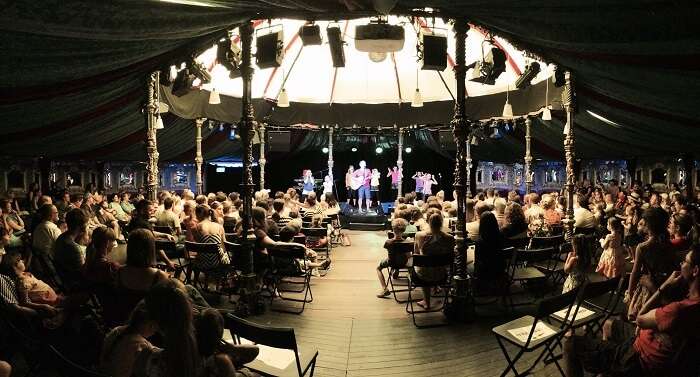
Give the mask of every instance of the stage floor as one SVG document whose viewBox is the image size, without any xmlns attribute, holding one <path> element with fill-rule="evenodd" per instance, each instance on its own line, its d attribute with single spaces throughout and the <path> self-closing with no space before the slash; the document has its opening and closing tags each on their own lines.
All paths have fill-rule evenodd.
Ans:
<svg viewBox="0 0 700 377">
<path fill-rule="evenodd" d="M 392 299 L 381 299 L 374 296 L 380 291 L 375 267 L 387 255 L 382 247 L 387 235 L 384 231 L 367 232 L 344 230 L 352 239 L 352 246 L 335 248 L 332 255 L 333 265 L 326 277 L 312 279 L 313 303 L 308 304 L 303 314 L 297 315 L 269 311 L 263 315 L 249 318 L 255 322 L 272 325 L 293 327 L 301 347 L 315 347 L 320 351 L 315 376 L 498 376 L 507 365 L 490 328 L 514 318 L 514 314 L 506 315 L 499 305 L 478 308 L 479 319 L 469 324 L 454 324 L 446 327 L 427 329 L 416 329 L 403 306 Z M 533 373 L 537 376 L 559 376 L 554 364 L 544 368 L 540 365 Z M 536 355 L 532 354 L 516 365 L 523 370 Z M 443 320 L 442 313 L 423 316 L 431 320 Z M 533 310 L 526 306 L 520 310 Z"/>
</svg>

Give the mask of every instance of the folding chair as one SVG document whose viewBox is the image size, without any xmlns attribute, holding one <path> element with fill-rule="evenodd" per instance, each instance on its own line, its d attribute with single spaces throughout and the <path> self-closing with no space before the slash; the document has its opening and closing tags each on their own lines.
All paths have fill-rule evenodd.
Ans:
<svg viewBox="0 0 700 377">
<path fill-rule="evenodd" d="M 342 226 L 339 218 L 339 214 L 331 214 L 327 215 L 327 219 L 328 219 L 330 223 L 332 228 L 331 235 L 331 241 L 332 245 L 342 245 Z"/>
<path fill-rule="evenodd" d="M 528 248 L 529 249 L 535 249 L 549 247 L 553 247 L 558 248 L 564 241 L 564 236 L 560 234 L 559 235 L 549 236 L 538 236 L 530 238 L 530 242 Z"/>
<path fill-rule="evenodd" d="M 505 244 L 506 246 L 510 246 L 516 248 L 526 248 L 529 244 L 530 240 L 528 236 L 526 231 L 512 237 L 506 239 Z"/>
<path fill-rule="evenodd" d="M 306 246 L 313 250 L 325 253 L 325 258 L 329 258 L 331 251 L 331 243 L 328 237 L 328 231 L 326 227 L 316 228 L 308 228 L 302 227 L 301 232 L 306 238 Z M 326 236 L 326 245 L 320 247 L 316 245 L 309 243 L 309 238 L 315 238 L 320 239 Z"/>
<path fill-rule="evenodd" d="M 508 298 L 511 310 L 516 306 L 523 305 L 529 305 L 531 302 L 516 304 L 513 301 L 510 288 L 513 284 L 518 283 L 522 286 L 546 280 L 546 275 L 536 267 L 529 265 L 531 263 L 546 261 L 551 257 L 551 247 L 544 249 L 533 250 L 519 249 L 513 249 L 510 261 L 507 267 L 507 274 L 508 280 L 504 291 L 503 300 L 504 304 Z"/>
<path fill-rule="evenodd" d="M 389 268 L 387 281 L 387 285 L 389 286 L 394 298 L 397 303 L 406 303 L 407 301 L 398 299 L 396 293 L 399 292 L 408 292 L 410 289 L 396 289 L 394 286 L 394 280 L 393 275 L 397 272 L 397 276 L 401 277 L 399 274 L 403 272 L 409 273 L 409 268 L 400 259 L 402 255 L 408 254 L 412 254 L 414 250 L 414 242 L 396 242 L 390 244 L 387 251 L 389 263 Z M 408 279 L 408 274 L 403 277 Z"/>
<path fill-rule="evenodd" d="M 588 282 L 582 287 L 578 300 L 579 309 L 576 318 L 564 318 L 561 312 L 553 313 L 550 317 L 558 322 L 563 322 L 568 319 L 571 323 L 571 327 L 574 329 L 589 325 L 586 329 L 586 334 L 590 334 L 592 326 L 602 330 L 601 320 L 605 319 L 610 311 L 610 306 L 613 302 L 621 279 L 617 278 L 596 282 Z M 608 295 L 606 302 L 603 306 L 594 305 L 590 300 L 602 297 Z M 590 315 L 583 316 L 585 313 Z M 592 332 L 594 335 L 597 330 Z"/>
<path fill-rule="evenodd" d="M 180 274 L 186 271 L 189 264 L 189 262 L 184 248 L 178 248 L 177 242 L 173 241 L 160 239 L 156 239 L 155 244 L 156 246 L 156 250 L 162 250 L 172 262 L 173 259 L 176 265 L 174 275 L 177 278 L 179 278 Z M 190 276 L 186 274 L 185 279 L 185 283 L 188 284 L 190 280 Z"/>
<path fill-rule="evenodd" d="M 408 281 L 408 298 L 406 304 L 406 311 L 411 314 L 414 325 L 419 328 L 435 327 L 445 325 L 446 323 L 427 325 L 419 325 L 416 321 L 415 314 L 421 314 L 442 311 L 445 307 L 445 303 L 450 282 L 450 278 L 453 274 L 453 262 L 454 256 L 451 249 L 448 253 L 437 255 L 421 255 L 417 254 L 412 256 L 412 265 L 409 270 Z M 422 310 L 415 310 L 413 304 L 414 300 L 411 294 L 414 288 L 420 288 L 431 289 L 437 287 L 443 288 L 444 296 L 435 296 L 443 298 L 443 303 L 437 308 Z M 443 268 L 446 270 L 445 277 L 438 281 L 428 281 L 421 279 L 415 271 L 415 267 L 428 268 Z"/>
<path fill-rule="evenodd" d="M 294 362 L 290 362 L 286 368 L 282 369 L 268 364 L 259 359 L 259 358 L 247 364 L 246 367 L 264 376 L 292 376 L 301 377 L 307 375 L 313 376 L 319 351 L 315 349 L 310 349 L 300 350 L 297 344 L 294 329 L 290 328 L 274 327 L 257 324 L 237 317 L 231 314 L 225 314 L 225 326 L 231 333 L 234 344 L 241 344 L 241 337 L 256 344 L 278 349 L 284 349 L 293 351 L 294 355 Z M 266 352 L 262 348 L 261 353 Z"/>
<path fill-rule="evenodd" d="M 501 373 L 501 377 L 506 376 L 511 370 L 515 376 L 526 375 L 535 367 L 544 356 L 549 356 L 556 365 L 562 376 L 566 376 L 553 352 L 553 345 L 561 339 L 570 326 L 570 321 L 565 321 L 556 326 L 547 322 L 550 315 L 559 310 L 566 309 L 566 318 L 575 318 L 578 307 L 574 308 L 578 292 L 577 288 L 564 294 L 544 299 L 539 303 L 534 316 L 527 315 L 493 328 L 492 332 L 495 336 L 499 346 L 508 364 L 505 370 Z M 544 348 L 538 357 L 524 373 L 517 372 L 516 365 L 517 361 L 527 352 L 538 350 Z M 506 348 L 506 342 L 518 348 L 517 354 L 511 358 Z"/>
<path fill-rule="evenodd" d="M 297 314 L 301 314 L 304 310 L 307 303 L 313 302 L 313 297 L 310 284 L 312 269 L 307 267 L 308 261 L 305 248 L 301 246 L 284 246 L 283 248 L 269 247 L 267 252 L 273 261 L 273 267 L 268 276 L 272 285 L 270 288 L 272 293 L 270 300 L 271 305 L 276 295 L 282 300 L 302 303 L 301 308 L 297 311 L 289 309 L 273 309 L 273 310 Z M 292 297 L 288 295 L 284 295 L 285 292 L 298 294 L 303 293 L 303 298 Z M 301 286 L 301 288 L 293 289 L 287 288 L 290 286 Z M 298 260 L 302 261 L 302 266 L 299 266 Z"/>
<path fill-rule="evenodd" d="M 200 288 L 206 291 L 210 291 L 208 286 L 210 279 L 214 280 L 216 288 L 215 292 L 219 292 L 223 282 L 228 278 L 231 271 L 231 266 L 213 262 L 220 260 L 219 248 L 222 246 L 216 243 L 202 243 L 186 241 L 185 244 L 186 253 L 191 260 L 187 274 L 192 276 L 192 284 L 196 287 Z M 196 263 L 197 260 L 204 261 L 210 261 L 210 264 L 216 264 L 214 268 L 203 268 L 200 263 Z M 205 278 L 203 286 L 199 283 L 199 278 L 200 273 L 204 273 Z M 191 257 L 192 253 L 196 253 L 196 257 Z"/>
<path fill-rule="evenodd" d="M 154 231 L 171 235 L 174 235 L 174 230 L 169 226 L 164 226 L 154 225 L 153 227 L 153 231 Z"/>
</svg>

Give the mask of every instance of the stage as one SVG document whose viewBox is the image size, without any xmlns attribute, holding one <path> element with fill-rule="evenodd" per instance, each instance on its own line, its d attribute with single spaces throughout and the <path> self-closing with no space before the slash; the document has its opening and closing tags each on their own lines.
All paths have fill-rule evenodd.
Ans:
<svg viewBox="0 0 700 377">
<path fill-rule="evenodd" d="M 390 206 L 394 203 L 384 202 L 381 206 L 373 207 L 368 211 L 366 210 L 360 211 L 355 207 L 351 206 L 346 203 L 342 203 L 341 206 L 340 220 L 343 227 L 352 230 L 371 230 L 373 231 L 387 229 L 387 224 L 391 210 Z"/>
</svg>

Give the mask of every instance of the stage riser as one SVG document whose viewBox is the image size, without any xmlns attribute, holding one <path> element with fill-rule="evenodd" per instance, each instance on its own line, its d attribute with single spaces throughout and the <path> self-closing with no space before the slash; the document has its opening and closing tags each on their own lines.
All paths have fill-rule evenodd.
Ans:
<svg viewBox="0 0 700 377">
<path fill-rule="evenodd" d="M 353 230 L 374 231 L 378 231 L 386 229 L 384 224 L 361 223 L 348 223 L 347 228 L 348 229 Z"/>
</svg>

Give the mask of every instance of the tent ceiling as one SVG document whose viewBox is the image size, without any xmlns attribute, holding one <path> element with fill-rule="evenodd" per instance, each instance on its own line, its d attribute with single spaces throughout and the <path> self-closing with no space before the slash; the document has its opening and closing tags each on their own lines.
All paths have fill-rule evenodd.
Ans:
<svg viewBox="0 0 700 377">
<path fill-rule="evenodd" d="M 144 83 L 147 73 L 208 44 L 247 18 L 337 19 L 367 17 L 373 12 L 369 0 L 284 0 L 266 1 L 244 0 L 193 0 L 183 4 L 159 1 L 123 1 L 97 2 L 85 0 L 51 1 L 19 0 L 5 5 L 0 16 L 0 47 L 4 53 L 0 63 L 0 112 L 4 116 L 0 132 L 3 154 L 18 156 L 80 157 L 94 159 L 145 159 L 142 139 L 144 124 L 140 109 L 145 99 Z M 633 3 L 610 0 L 587 3 L 574 0 L 494 1 L 472 0 L 398 0 L 397 12 L 429 6 L 450 17 L 459 15 L 511 42 L 517 48 L 534 52 L 547 61 L 560 63 L 575 72 L 579 109 L 576 121 L 578 155 L 606 158 L 640 155 L 667 155 L 697 150 L 695 141 L 700 139 L 699 109 L 696 103 L 700 93 L 700 37 L 694 24 L 700 14 L 698 2 L 657 2 L 648 0 Z M 162 159 L 175 159 L 188 154 L 193 148 L 186 140 L 193 122 L 169 116 L 159 141 Z M 224 154 L 236 152 L 236 146 L 217 133 L 207 135 L 208 151 Z M 551 121 L 551 131 L 534 134 L 539 142 L 558 148 L 561 143 L 561 123 Z M 616 128 L 588 114 L 587 109 L 621 125 Z M 294 89 L 289 95 L 304 96 Z"/>
</svg>

